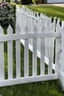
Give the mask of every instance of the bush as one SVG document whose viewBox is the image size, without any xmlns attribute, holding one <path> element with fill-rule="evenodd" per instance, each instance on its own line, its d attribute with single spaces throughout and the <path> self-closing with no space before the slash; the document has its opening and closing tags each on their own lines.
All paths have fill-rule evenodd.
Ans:
<svg viewBox="0 0 64 96">
<path fill-rule="evenodd" d="M 15 27 L 15 6 L 10 5 L 12 4 L 6 3 L 0 3 L 0 23 L 3 27 L 7 27 L 9 24 L 13 27 Z"/>
<path fill-rule="evenodd" d="M 21 0 L 22 4 L 32 4 L 32 0 Z"/>
</svg>

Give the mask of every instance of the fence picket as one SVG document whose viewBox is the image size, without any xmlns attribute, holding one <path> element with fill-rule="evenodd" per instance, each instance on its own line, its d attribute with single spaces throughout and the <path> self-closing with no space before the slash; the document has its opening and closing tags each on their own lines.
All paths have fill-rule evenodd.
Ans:
<svg viewBox="0 0 64 96">
<path fill-rule="evenodd" d="M 8 79 L 12 79 L 13 77 L 13 42 L 12 41 L 8 41 L 7 43 L 8 49 Z M 10 24 L 7 30 L 8 35 L 12 35 L 13 33 L 12 26 L 11 28 Z"/>
<path fill-rule="evenodd" d="M 21 12 L 21 33 L 24 33 L 23 26 L 24 26 L 23 22 L 24 18 L 23 14 Z"/>
<path fill-rule="evenodd" d="M 37 39 L 35 38 L 33 38 L 33 60 L 32 71 L 32 75 L 35 76 L 37 75 Z M 36 24 L 33 29 L 33 32 L 36 33 L 37 31 L 37 29 Z"/>
<path fill-rule="evenodd" d="M 49 57 L 50 53 L 49 55 L 50 48 L 50 44 L 53 44 L 49 42 L 51 42 L 51 38 L 45 38 L 45 55 L 49 60 L 48 65 L 48 74 L 51 72 L 49 72 L 51 69 L 51 65 L 50 67 L 51 63 L 50 65 L 50 58 L 52 57 Z M 45 27 L 45 32 L 48 33 L 50 32 L 51 20 L 51 16 L 49 19 L 48 17 L 45 23 L 46 25 L 45 24 L 46 29 Z"/>
<path fill-rule="evenodd" d="M 58 73 L 59 69 L 59 62 L 60 56 L 59 58 L 60 46 L 60 38 L 56 38 L 56 50 L 55 54 L 56 52 L 55 57 L 55 73 Z M 60 32 L 61 31 L 60 24 L 60 19 L 58 19 L 56 28 L 56 32 Z"/>
<path fill-rule="evenodd" d="M 53 41 L 52 43 L 52 38 L 50 38 L 50 42 L 49 51 L 49 61 L 48 70 L 48 74 L 52 74 L 52 69 L 53 57 L 52 51 L 52 47 Z"/>
<path fill-rule="evenodd" d="M 49 63 L 48 70 L 48 74 L 52 74 L 52 68 L 53 60 L 53 56 L 54 52 L 53 54 L 54 50 L 54 38 L 50 38 L 50 42 L 49 49 Z M 54 32 L 54 23 L 51 24 L 50 32 Z"/>
<path fill-rule="evenodd" d="M 4 80 L 4 43 L 2 41 L 0 44 L 0 81 L 3 80 Z M 3 35 L 3 29 L 0 25 L 0 35 Z"/>
<path fill-rule="evenodd" d="M 30 33 L 31 27 L 31 18 L 27 16 L 28 21 L 28 25 L 29 31 Z"/>
<path fill-rule="evenodd" d="M 16 78 L 20 78 L 21 74 L 20 73 L 21 64 L 20 66 L 20 40 L 16 40 Z M 18 25 L 16 30 L 16 34 L 19 34 L 21 31 L 20 26 Z"/>
<path fill-rule="evenodd" d="M 45 67 L 44 63 L 45 65 L 44 61 L 45 51 L 45 38 L 41 38 L 41 55 L 40 68 L 40 74 L 43 75 L 44 75 Z M 45 32 L 45 26 L 42 26 L 41 31 L 42 32 L 46 33 Z"/>
<path fill-rule="evenodd" d="M 29 52 L 28 43 L 28 39 L 25 39 L 25 43 L 24 50 L 24 77 L 28 77 L 29 75 Z M 25 34 L 28 34 L 29 28 L 28 30 L 28 26 L 26 26 L 25 29 Z"/>
<path fill-rule="evenodd" d="M 53 42 L 52 47 L 53 59 L 53 63 L 55 63 L 55 57 L 54 59 L 55 55 L 54 53 L 55 53 L 54 49 L 55 51 L 54 46 L 55 48 L 55 44 L 54 40 L 55 42 L 55 38 L 56 37 L 52 38 L 52 44 Z M 52 30 L 51 28 L 52 32 L 54 32 L 56 31 L 56 18 L 55 16 L 52 26 Z"/>
<path fill-rule="evenodd" d="M 45 50 L 45 54 L 48 59 L 49 59 L 49 46 L 50 38 L 45 38 L 45 48 L 46 46 Z M 51 22 L 50 18 L 48 18 L 45 23 L 46 24 L 45 27 L 46 27 L 45 30 L 46 33 L 49 33 L 50 27 L 50 20 Z"/>
</svg>

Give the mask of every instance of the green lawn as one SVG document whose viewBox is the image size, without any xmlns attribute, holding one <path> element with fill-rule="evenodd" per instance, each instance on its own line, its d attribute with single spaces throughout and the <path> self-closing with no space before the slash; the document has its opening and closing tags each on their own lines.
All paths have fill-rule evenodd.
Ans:
<svg viewBox="0 0 64 96">
<path fill-rule="evenodd" d="M 15 85 L 7 87 L 0 87 L 0 96 L 64 96 L 64 91 L 62 91 L 62 89 L 60 85 L 59 80 L 53 80 L 49 81 L 35 83 L 23 84 Z M 56 16 L 60 17 L 61 21 L 62 20 L 64 19 L 63 16 L 64 18 L 64 13 L 63 12 L 64 8 L 56 7 L 51 6 L 53 7 L 49 6 L 51 7 L 48 6 L 44 7 L 46 6 L 42 7 L 42 6 L 37 7 L 39 6 L 35 6 L 31 7 L 33 6 L 27 6 L 30 8 L 36 11 L 42 12 L 47 14 L 48 16 L 52 16 L 52 17 Z M 5 60 L 4 58 L 5 64 L 5 73 L 6 79 L 8 77 L 7 70 L 7 46 L 6 41 L 4 46 L 5 48 L 4 53 L 5 51 Z M 24 65 L 23 67 L 24 61 L 24 55 L 23 51 L 24 53 L 24 48 L 22 44 L 21 45 L 21 53 L 22 59 L 21 57 L 22 69 L 21 67 L 22 71 L 22 76 L 23 74 L 23 73 L 24 69 L 23 71 Z M 16 59 L 15 52 L 15 41 L 14 43 L 14 47 L 13 54 L 14 60 L 13 64 L 14 72 L 14 78 L 15 76 L 16 72 L 15 69 L 16 69 L 15 62 L 16 64 L 15 57 Z M 30 69 L 31 71 L 32 57 L 32 53 L 30 50 L 29 52 L 30 58 L 29 56 Z M 38 65 L 39 65 L 40 61 L 38 57 Z M 38 66 L 38 70 L 39 70 L 39 66 Z M 31 76 L 31 72 L 30 70 L 30 74 Z"/>
<path fill-rule="evenodd" d="M 46 15 L 50 17 L 51 16 L 52 17 L 56 17 L 62 19 L 60 20 L 64 20 L 64 7 L 51 6 L 25 6 L 33 10 L 41 13 L 45 13 Z"/>
</svg>

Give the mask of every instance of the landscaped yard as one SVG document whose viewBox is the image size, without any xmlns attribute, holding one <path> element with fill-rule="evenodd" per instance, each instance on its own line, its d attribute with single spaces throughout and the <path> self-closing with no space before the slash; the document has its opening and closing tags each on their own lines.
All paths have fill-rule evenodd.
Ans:
<svg viewBox="0 0 64 96">
<path fill-rule="evenodd" d="M 64 91 L 62 91 L 62 89 L 60 85 L 59 80 L 54 80 L 52 81 L 48 81 L 35 83 L 23 84 L 17 85 L 6 87 L 1 87 L 0 90 L 0 96 L 64 96 Z M 49 16 L 55 17 L 56 16 L 60 18 L 62 20 L 64 20 L 64 15 L 63 11 L 64 13 L 64 8 L 52 6 L 26 6 L 36 11 L 45 13 L 46 14 Z M 6 49 L 5 50 L 5 57 L 4 61 L 5 59 L 5 65 L 6 77 L 7 79 L 7 46 L 6 48 L 7 44 L 5 44 Z M 22 65 L 24 62 L 24 55 L 23 51 L 24 53 L 24 48 L 22 44 L 21 47 L 21 51 L 22 49 L 21 54 L 22 56 L 21 61 Z M 15 58 L 16 58 L 15 55 L 15 48 L 14 51 L 14 56 L 13 54 L 14 60 L 14 64 L 13 62 L 14 66 L 14 69 L 15 69 Z M 30 58 L 29 56 L 30 60 L 30 65 L 32 62 L 32 58 L 31 60 L 32 52 L 30 52 Z M 15 70 L 14 71 L 14 76 L 16 72 L 15 71 Z M 38 58 L 38 62 L 39 64 L 39 60 Z M 14 43 L 15 45 L 15 42 Z"/>
</svg>

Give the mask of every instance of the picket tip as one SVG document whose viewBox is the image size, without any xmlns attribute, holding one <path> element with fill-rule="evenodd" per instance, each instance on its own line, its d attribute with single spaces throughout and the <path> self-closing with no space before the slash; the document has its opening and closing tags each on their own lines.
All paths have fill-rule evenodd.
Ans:
<svg viewBox="0 0 64 96">
<path fill-rule="evenodd" d="M 61 29 L 61 33 L 63 33 L 64 35 L 64 25 Z"/>
<path fill-rule="evenodd" d="M 35 25 L 33 29 L 34 33 L 38 32 L 37 31 L 37 26 Z"/>
<path fill-rule="evenodd" d="M 62 21 L 62 27 L 64 27 L 64 21 Z"/>
<path fill-rule="evenodd" d="M 46 26 L 42 25 L 41 30 L 41 32 L 45 32 L 45 27 Z"/>
<path fill-rule="evenodd" d="M 9 34 L 13 32 L 13 30 L 10 24 L 9 25 L 7 30 L 8 34 Z"/>
<path fill-rule="evenodd" d="M 60 18 L 58 18 L 57 23 L 57 25 L 60 24 Z"/>
<path fill-rule="evenodd" d="M 28 33 L 29 30 L 27 24 L 25 28 L 25 33 Z"/>
<path fill-rule="evenodd" d="M 20 33 L 21 31 L 21 29 L 19 25 L 17 25 L 16 28 L 16 33 Z"/>
</svg>

